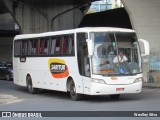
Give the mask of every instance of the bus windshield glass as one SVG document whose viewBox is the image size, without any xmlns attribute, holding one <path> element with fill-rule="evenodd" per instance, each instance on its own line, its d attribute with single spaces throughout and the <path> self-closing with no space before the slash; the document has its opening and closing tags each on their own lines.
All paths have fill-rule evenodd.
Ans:
<svg viewBox="0 0 160 120">
<path fill-rule="evenodd" d="M 134 75 L 142 72 L 141 59 L 139 45 L 137 39 L 137 38 L 134 32 L 94 32 L 96 33 L 91 33 L 91 38 L 94 42 L 93 41 L 94 50 L 93 48 L 92 64 L 93 74 L 110 75 Z"/>
</svg>

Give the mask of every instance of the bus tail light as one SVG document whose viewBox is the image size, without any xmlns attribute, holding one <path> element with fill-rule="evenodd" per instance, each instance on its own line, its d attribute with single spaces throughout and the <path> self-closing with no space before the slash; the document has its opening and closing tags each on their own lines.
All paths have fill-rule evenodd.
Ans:
<svg viewBox="0 0 160 120">
<path fill-rule="evenodd" d="M 104 80 L 100 79 L 92 79 L 91 82 L 93 82 L 101 84 L 106 84 L 106 82 Z"/>
</svg>

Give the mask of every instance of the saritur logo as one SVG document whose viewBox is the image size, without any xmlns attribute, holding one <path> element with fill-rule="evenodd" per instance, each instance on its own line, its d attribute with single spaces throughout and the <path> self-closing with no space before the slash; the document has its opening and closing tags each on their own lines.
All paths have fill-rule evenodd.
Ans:
<svg viewBox="0 0 160 120">
<path fill-rule="evenodd" d="M 50 58 L 48 62 L 48 66 L 53 77 L 56 78 L 63 78 L 69 76 L 69 73 L 68 68 L 65 61 L 61 59 L 55 58 Z"/>
<path fill-rule="evenodd" d="M 54 73 L 58 73 L 65 72 L 66 69 L 66 65 L 58 63 L 51 63 L 50 68 L 51 72 Z"/>
</svg>

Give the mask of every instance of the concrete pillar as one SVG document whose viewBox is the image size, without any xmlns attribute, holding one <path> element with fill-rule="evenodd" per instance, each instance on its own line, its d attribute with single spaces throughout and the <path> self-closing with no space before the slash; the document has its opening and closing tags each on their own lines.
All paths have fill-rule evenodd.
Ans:
<svg viewBox="0 0 160 120">
<path fill-rule="evenodd" d="M 131 22 L 133 27 L 136 31 L 138 35 L 139 38 L 142 38 L 147 40 L 148 41 L 149 41 L 151 49 L 154 48 L 160 48 L 160 44 L 156 44 L 159 42 L 160 28 L 160 23 L 159 25 L 160 19 L 160 0 L 122 0 L 125 8 L 127 11 L 130 17 Z"/>
<path fill-rule="evenodd" d="M 143 58 L 144 59 L 143 63 L 144 77 L 145 81 L 147 81 L 147 72 L 149 72 L 150 68 L 149 64 L 149 58 L 154 54 L 151 54 L 155 52 L 158 53 L 160 49 L 159 39 L 160 31 L 160 0 L 122 0 L 123 3 L 125 8 L 127 11 L 130 17 L 131 22 L 133 27 L 136 31 L 138 36 L 138 38 L 142 38 L 146 40 L 150 43 L 150 49 L 151 53 L 150 57 L 147 58 Z M 153 55 L 160 58 L 160 54 L 155 54 L 157 55 Z"/>
<path fill-rule="evenodd" d="M 13 37 L 0 37 L 0 61 L 8 62 L 12 62 L 12 51 L 13 41 Z"/>
</svg>

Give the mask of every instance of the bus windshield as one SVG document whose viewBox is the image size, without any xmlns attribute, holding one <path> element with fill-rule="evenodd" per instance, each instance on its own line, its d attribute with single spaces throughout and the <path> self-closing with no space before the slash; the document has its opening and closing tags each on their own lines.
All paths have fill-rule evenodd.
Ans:
<svg viewBox="0 0 160 120">
<path fill-rule="evenodd" d="M 96 33 L 91 33 L 91 38 L 94 42 L 93 43 L 94 48 L 93 51 L 93 55 L 91 59 L 92 63 L 91 63 L 93 67 L 92 66 L 93 71 L 92 69 L 93 74 L 110 75 L 134 75 L 142 72 L 141 59 L 139 45 L 137 39 L 137 38 L 134 32 L 94 32 Z"/>
</svg>

